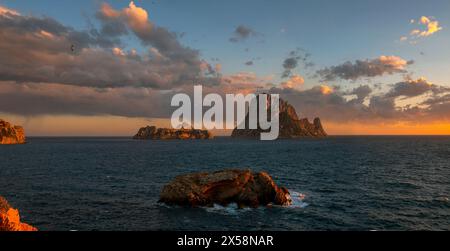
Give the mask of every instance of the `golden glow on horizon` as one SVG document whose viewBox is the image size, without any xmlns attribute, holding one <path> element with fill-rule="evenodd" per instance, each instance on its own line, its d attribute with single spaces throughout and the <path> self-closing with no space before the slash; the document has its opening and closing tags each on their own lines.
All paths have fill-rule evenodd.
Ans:
<svg viewBox="0 0 450 251">
<path fill-rule="evenodd" d="M 0 118 L 5 119 L 14 124 L 20 125 L 24 126 L 27 136 L 131 136 L 135 134 L 139 128 L 149 125 L 154 125 L 158 127 L 170 127 L 170 119 L 157 119 L 131 118 L 115 116 L 73 116 L 69 115 L 53 116 L 35 116 L 27 118 L 19 116 L 0 114 Z M 450 135 L 450 122 L 432 122 L 425 124 L 398 122 L 391 122 L 372 124 L 351 122 L 347 123 L 339 122 L 339 123 L 323 120 L 323 124 L 324 128 L 329 135 Z M 217 136 L 227 136 L 231 134 L 231 130 L 212 130 L 212 133 Z"/>
<path fill-rule="evenodd" d="M 393 122 L 379 123 L 375 124 L 350 122 L 351 123 L 336 123 L 323 121 L 324 128 L 328 134 L 333 135 L 450 135 L 450 122 L 432 122 L 425 124 L 412 123 L 400 122 Z"/>
</svg>

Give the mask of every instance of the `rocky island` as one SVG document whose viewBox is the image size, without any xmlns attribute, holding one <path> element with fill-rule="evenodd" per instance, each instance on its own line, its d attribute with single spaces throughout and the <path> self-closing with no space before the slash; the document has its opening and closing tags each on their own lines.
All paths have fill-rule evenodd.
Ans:
<svg viewBox="0 0 450 251">
<path fill-rule="evenodd" d="M 254 208 L 259 206 L 276 205 L 290 205 L 292 202 L 289 191 L 283 187 L 278 187 L 270 176 L 270 175 L 264 172 L 254 172 L 250 170 L 243 170 L 229 169 L 210 173 L 204 172 L 182 175 L 177 177 L 162 189 L 159 202 L 165 203 L 169 205 L 175 205 L 196 207 L 201 206 L 212 206 L 216 204 L 225 206 L 231 203 L 236 203 L 241 208 L 246 207 L 250 207 Z"/>
<path fill-rule="evenodd" d="M 143 140 L 177 140 L 200 139 L 209 139 L 213 138 L 210 132 L 206 130 L 186 129 L 180 129 L 158 128 L 154 126 L 148 126 L 140 129 L 137 134 L 132 139 Z"/>
<path fill-rule="evenodd" d="M 25 142 L 25 134 L 24 129 L 20 126 L 14 126 L 7 122 L 1 119 L 0 120 L 0 144 L 24 144 Z"/>
<path fill-rule="evenodd" d="M 12 208 L 6 200 L 6 199 L 0 196 L 0 231 L 36 231 L 38 230 L 34 227 L 20 221 L 20 217 L 19 212 L 17 209 Z"/>
<path fill-rule="evenodd" d="M 280 99 L 279 118 L 280 127 L 279 130 L 279 138 L 283 139 L 287 139 L 309 137 L 319 138 L 320 137 L 325 137 L 328 135 L 323 128 L 321 122 L 319 118 L 314 119 L 314 123 L 310 123 L 307 118 L 299 119 L 294 107 L 284 100 Z M 241 129 L 243 130 L 234 129 L 231 136 L 234 138 L 259 138 L 261 133 L 262 132 L 267 132 L 258 127 L 258 129 Z M 245 120 L 246 128 L 249 128 L 249 116 L 248 113 Z M 270 119 L 270 112 L 268 112 L 268 116 Z"/>
</svg>

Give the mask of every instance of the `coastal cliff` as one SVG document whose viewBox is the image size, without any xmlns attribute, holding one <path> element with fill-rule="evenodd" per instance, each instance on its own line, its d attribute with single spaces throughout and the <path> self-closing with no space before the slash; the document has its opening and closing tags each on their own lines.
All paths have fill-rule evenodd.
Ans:
<svg viewBox="0 0 450 251">
<path fill-rule="evenodd" d="M 0 196 L 0 231 L 36 231 L 38 230 L 34 227 L 20 221 L 20 217 L 19 212 L 17 209 L 12 208 L 6 200 L 6 199 Z"/>
<path fill-rule="evenodd" d="M 254 172 L 250 170 L 243 170 L 229 169 L 210 173 L 202 172 L 178 176 L 171 182 L 162 189 L 159 202 L 165 203 L 170 205 L 191 206 L 211 206 L 217 204 L 226 206 L 231 203 L 236 203 L 240 208 L 247 207 L 251 207 L 266 206 L 271 204 L 278 205 L 290 205 L 292 202 L 290 194 L 286 188 L 277 186 L 270 176 L 270 175 L 264 172 Z"/>
<path fill-rule="evenodd" d="M 5 121 L 0 119 L 0 144 L 24 144 L 25 142 L 25 134 L 24 129 L 20 126 L 14 126 L 9 123 Z"/>
<path fill-rule="evenodd" d="M 155 126 L 148 126 L 140 129 L 137 134 L 132 139 L 143 140 L 177 140 L 200 139 L 209 139 L 213 138 L 210 132 L 206 130 L 186 129 L 180 129 L 156 128 Z"/>
<path fill-rule="evenodd" d="M 321 123 L 320 118 L 315 118 L 313 123 L 310 123 L 307 118 L 299 119 L 294 107 L 284 100 L 280 99 L 279 120 L 280 124 L 279 133 L 279 138 L 293 138 L 312 137 L 317 138 L 321 137 L 325 137 L 328 135 L 323 128 Z M 258 126 L 258 129 L 244 129 L 240 130 L 236 128 L 233 131 L 231 136 L 234 138 L 259 138 L 261 132 L 267 132 L 263 130 Z M 245 121 L 247 128 L 249 127 L 249 115 L 247 114 Z M 270 118 L 270 113 L 268 113 L 268 117 Z"/>
</svg>

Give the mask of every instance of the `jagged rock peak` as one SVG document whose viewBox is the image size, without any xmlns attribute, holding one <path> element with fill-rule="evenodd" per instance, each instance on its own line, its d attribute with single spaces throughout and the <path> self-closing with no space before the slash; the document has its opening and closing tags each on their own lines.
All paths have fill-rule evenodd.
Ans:
<svg viewBox="0 0 450 251">
<path fill-rule="evenodd" d="M 9 204 L 6 199 L 1 196 L 0 197 L 0 231 L 37 231 L 37 229 L 36 228 L 25 223 L 21 222 L 19 212 L 17 209 L 12 208 Z"/>
<path fill-rule="evenodd" d="M 11 125 L 10 123 L 0 119 L 0 144 L 23 144 L 26 142 L 25 133 L 23 127 L 15 125 Z"/>
<path fill-rule="evenodd" d="M 326 137 L 327 134 L 323 128 L 321 122 L 319 118 L 314 119 L 314 123 L 310 123 L 307 118 L 299 119 L 297 114 L 295 108 L 286 101 L 280 98 L 279 120 L 280 124 L 279 138 L 291 138 L 314 137 L 316 138 L 321 137 Z M 237 138 L 259 138 L 261 132 L 266 132 L 260 128 L 256 129 L 246 129 L 238 130 L 237 128 L 232 132 L 232 137 Z M 248 122 L 249 116 L 248 113 L 245 120 L 246 128 L 248 128 Z"/>
</svg>

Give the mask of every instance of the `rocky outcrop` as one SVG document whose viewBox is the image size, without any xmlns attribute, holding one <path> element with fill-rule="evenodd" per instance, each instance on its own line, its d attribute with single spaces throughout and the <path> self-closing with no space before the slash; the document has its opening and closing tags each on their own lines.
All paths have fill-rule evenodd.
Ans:
<svg viewBox="0 0 450 251">
<path fill-rule="evenodd" d="M 320 137 L 325 137 L 328 135 L 323 128 L 320 119 L 316 118 L 312 124 L 307 118 L 299 119 L 294 107 L 284 100 L 280 99 L 280 107 L 279 120 L 280 124 L 279 133 L 279 138 L 285 138 Z M 234 129 L 231 136 L 235 138 L 260 138 L 261 132 L 266 132 L 269 130 L 262 130 L 258 125 L 258 129 Z M 248 113 L 245 122 L 246 128 L 249 128 L 249 116 Z M 268 111 L 268 116 L 270 119 L 270 114 Z"/>
<path fill-rule="evenodd" d="M 14 126 L 9 123 L 5 121 L 0 119 L 0 144 L 24 144 L 25 142 L 25 134 L 24 129 L 20 126 Z"/>
<path fill-rule="evenodd" d="M 20 217 L 19 212 L 17 209 L 12 208 L 6 200 L 6 199 L 0 196 L 0 231 L 36 231 L 38 230 L 34 227 L 20 221 Z"/>
<path fill-rule="evenodd" d="M 225 170 L 211 173 L 202 172 L 184 175 L 176 177 L 173 181 L 164 187 L 160 195 L 160 201 L 170 205 L 193 206 L 211 206 L 217 204 L 226 206 L 231 203 L 236 203 L 240 208 L 245 207 L 253 207 L 264 206 L 272 204 L 277 205 L 289 205 L 292 203 L 290 195 L 287 189 L 283 187 L 278 187 L 269 175 L 264 172 L 253 172 L 249 170 Z"/>
<path fill-rule="evenodd" d="M 199 139 L 212 139 L 212 136 L 209 131 L 205 130 L 187 129 L 179 129 L 157 128 L 154 126 L 146 126 L 148 127 L 141 128 L 137 134 L 132 138 L 142 140 L 172 140 L 176 139 L 178 140 Z"/>
</svg>

